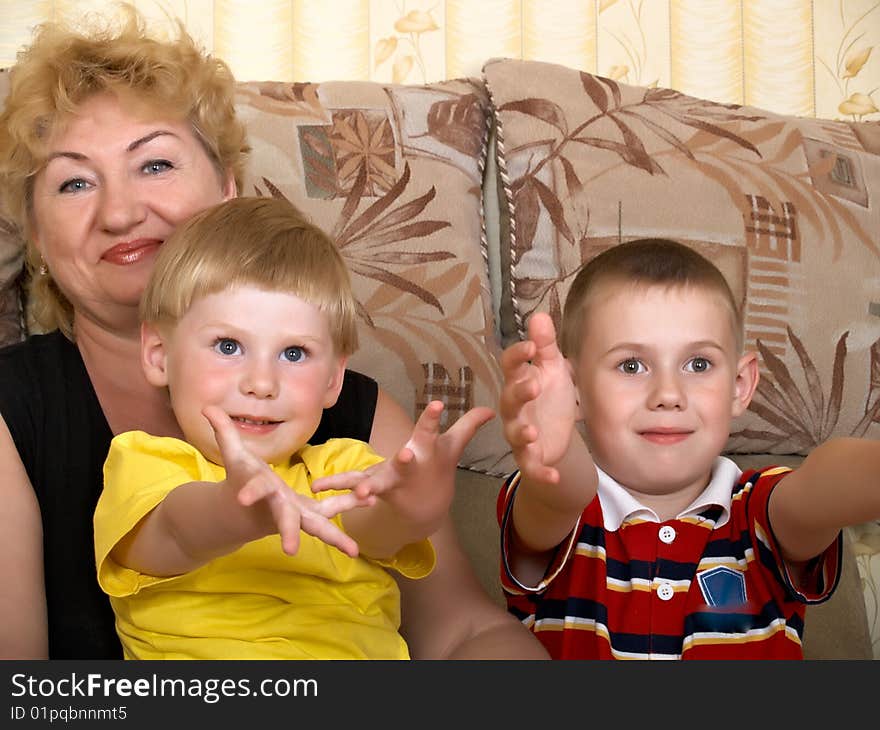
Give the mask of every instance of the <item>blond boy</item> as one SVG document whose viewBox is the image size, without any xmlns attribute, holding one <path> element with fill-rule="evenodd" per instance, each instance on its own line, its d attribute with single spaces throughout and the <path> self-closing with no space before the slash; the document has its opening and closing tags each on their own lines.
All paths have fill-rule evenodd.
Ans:
<svg viewBox="0 0 880 730">
<path fill-rule="evenodd" d="M 529 321 L 528 339 L 508 348 L 501 359 L 505 380 L 501 402 L 504 430 L 519 468 L 499 494 L 498 512 L 503 534 L 502 579 L 510 610 L 529 625 L 554 658 L 800 658 L 805 605 L 828 599 L 840 575 L 840 528 L 880 516 L 880 442 L 838 438 L 816 448 L 798 469 L 772 468 L 744 473 L 722 455 L 732 420 L 746 411 L 759 379 L 756 354 L 742 351 L 742 319 L 725 279 L 710 262 L 685 245 L 649 238 L 616 246 L 591 260 L 577 275 L 566 300 L 559 349 L 550 318 L 536 313 Z M 580 417 L 584 423 L 584 439 L 574 427 Z"/>
<path fill-rule="evenodd" d="M 413 579 L 427 576 L 435 562 L 429 540 L 451 502 L 455 464 L 468 439 L 492 412 L 476 408 L 439 436 L 440 402 L 428 405 L 406 446 L 385 462 L 365 442 L 337 438 L 316 446 L 308 445 L 325 409 L 339 396 L 347 359 L 356 349 L 356 304 L 345 265 L 332 241 L 283 199 L 237 198 L 203 212 L 178 229 L 163 245 L 141 304 L 143 365 L 148 381 L 166 390 L 183 438 L 156 437 L 136 430 L 114 437 L 105 466 L 105 488 L 94 515 L 99 585 L 109 594 L 126 658 L 408 658 L 407 645 L 398 631 L 400 620 L 399 590 L 387 567 Z"/>
</svg>

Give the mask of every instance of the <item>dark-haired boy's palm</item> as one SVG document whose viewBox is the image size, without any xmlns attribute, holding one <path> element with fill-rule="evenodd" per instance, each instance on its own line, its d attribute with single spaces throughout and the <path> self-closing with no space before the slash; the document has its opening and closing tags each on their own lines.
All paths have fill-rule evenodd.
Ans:
<svg viewBox="0 0 880 730">
<path fill-rule="evenodd" d="M 560 474 L 554 467 L 565 455 L 575 431 L 575 423 L 578 418 L 577 394 L 571 375 L 570 366 L 557 346 L 555 329 L 551 317 L 542 313 L 536 313 L 529 319 L 527 339 L 510 346 L 502 353 L 501 364 L 504 381 L 500 401 L 500 410 L 504 435 L 511 447 L 514 458 L 523 476 L 531 481 L 543 483 L 557 483 Z"/>
<path fill-rule="evenodd" d="M 359 496 L 353 493 L 335 495 L 318 501 L 298 494 L 262 460 L 249 451 L 230 417 L 218 407 L 207 406 L 203 413 L 213 428 L 227 476 L 223 484 L 238 503 L 245 507 L 259 507 L 258 502 L 265 503 L 264 520 L 268 535 L 276 531 L 280 536 L 284 552 L 292 556 L 299 549 L 300 529 L 352 557 L 358 556 L 358 547 L 355 541 L 330 520 L 338 514 L 360 506 L 368 506 L 374 502 L 374 497 L 367 495 Z"/>
</svg>

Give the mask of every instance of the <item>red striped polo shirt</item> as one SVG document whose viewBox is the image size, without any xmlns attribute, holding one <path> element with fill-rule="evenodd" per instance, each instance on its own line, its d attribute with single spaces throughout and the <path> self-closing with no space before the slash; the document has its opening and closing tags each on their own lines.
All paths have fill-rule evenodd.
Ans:
<svg viewBox="0 0 880 730">
<path fill-rule="evenodd" d="M 805 605 L 827 600 L 839 582 L 842 535 L 810 563 L 801 585 L 795 586 L 781 555 L 769 524 L 768 501 L 773 488 L 791 470 L 782 466 L 742 473 L 731 460 L 719 456 L 709 486 L 690 507 L 674 519 L 663 522 L 599 469 L 599 492 L 583 512 L 568 541 L 560 545 L 558 553 L 539 586 L 525 586 L 508 569 L 509 518 L 520 475 L 516 472 L 505 482 L 498 499 L 498 517 L 502 532 L 501 578 L 509 610 L 534 632 L 554 659 L 801 659 Z"/>
</svg>

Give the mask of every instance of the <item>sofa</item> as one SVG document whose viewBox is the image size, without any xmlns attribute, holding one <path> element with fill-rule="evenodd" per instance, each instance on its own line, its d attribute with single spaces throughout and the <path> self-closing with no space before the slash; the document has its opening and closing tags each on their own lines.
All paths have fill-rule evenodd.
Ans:
<svg viewBox="0 0 880 730">
<path fill-rule="evenodd" d="M 571 276 L 586 259 L 622 241 L 645 236 L 672 237 L 708 255 L 724 272 L 745 313 L 747 346 L 760 353 L 762 383 L 748 412 L 736 423 L 725 452 L 743 468 L 771 463 L 796 466 L 816 443 L 837 435 L 880 437 L 880 124 L 786 117 L 761 109 L 713 103 L 667 89 L 631 86 L 555 64 L 499 58 L 486 61 L 481 78 L 462 78 L 418 86 L 349 81 L 315 83 L 247 82 L 238 85 L 237 105 L 253 149 L 242 194 L 287 197 L 333 235 L 351 270 L 359 303 L 361 345 L 350 365 L 371 375 L 414 416 L 432 398 L 445 401 L 444 426 L 475 405 L 496 406 L 501 380 L 497 359 L 502 347 L 522 337 L 529 315 L 542 310 L 558 320 Z M 805 657 L 869 659 L 880 651 L 877 598 L 880 523 L 846 529 L 843 571 L 833 598 L 806 611 Z M 497 419 L 480 430 L 461 459 L 452 513 L 463 545 L 485 590 L 501 605 L 495 501 L 502 480 L 514 467 Z M 0 343 L 16 341 L 31 331 L 18 231 L 0 218 Z M 9 84 L 0 72 L 0 103 Z"/>
</svg>

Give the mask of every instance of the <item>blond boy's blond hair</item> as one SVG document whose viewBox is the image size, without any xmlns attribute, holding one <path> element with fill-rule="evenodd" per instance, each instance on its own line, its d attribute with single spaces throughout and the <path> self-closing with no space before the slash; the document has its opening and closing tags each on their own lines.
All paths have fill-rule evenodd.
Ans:
<svg viewBox="0 0 880 730">
<path fill-rule="evenodd" d="M 179 227 L 161 247 L 150 279 L 141 300 L 140 315 L 143 322 L 172 327 L 198 299 L 239 286 L 251 286 L 269 291 L 292 294 L 313 305 L 328 316 L 331 336 L 336 354 L 347 357 L 357 349 L 357 306 L 344 260 L 330 237 L 307 219 L 289 202 L 278 198 L 242 197 L 227 201 L 201 212 Z"/>
</svg>

